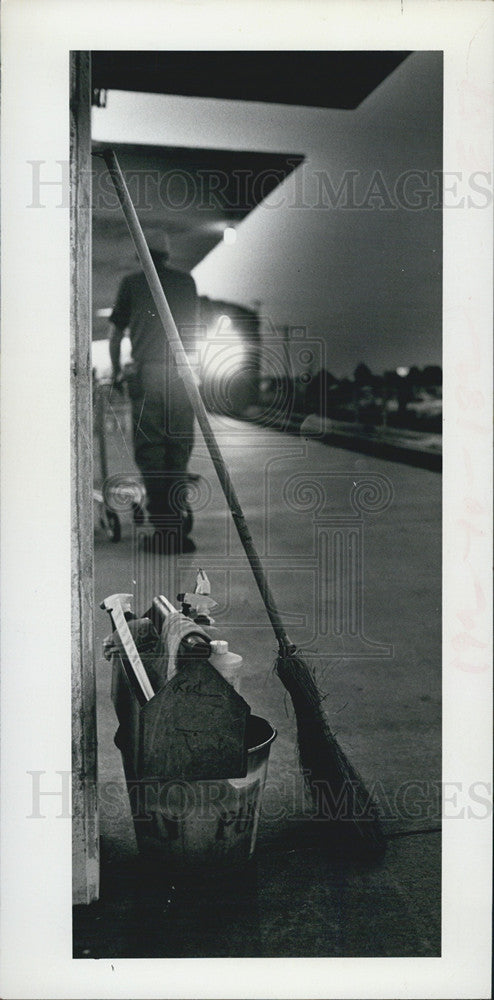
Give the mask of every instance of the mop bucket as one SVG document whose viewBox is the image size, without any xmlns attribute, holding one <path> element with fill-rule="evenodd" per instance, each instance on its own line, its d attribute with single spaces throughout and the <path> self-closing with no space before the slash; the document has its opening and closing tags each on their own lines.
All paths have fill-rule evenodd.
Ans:
<svg viewBox="0 0 494 1000">
<path fill-rule="evenodd" d="M 247 729 L 248 749 L 247 773 L 245 777 L 212 781 L 154 780 L 127 782 L 138 847 L 141 854 L 157 863 L 165 863 L 168 871 L 211 871 L 242 867 L 254 854 L 259 820 L 271 746 L 277 734 L 271 725 L 261 717 L 250 716 Z"/>
</svg>

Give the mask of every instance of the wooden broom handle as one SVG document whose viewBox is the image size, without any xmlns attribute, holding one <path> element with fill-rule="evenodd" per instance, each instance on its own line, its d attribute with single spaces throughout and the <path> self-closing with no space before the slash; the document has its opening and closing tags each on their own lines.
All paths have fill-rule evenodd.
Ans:
<svg viewBox="0 0 494 1000">
<path fill-rule="evenodd" d="M 101 153 L 108 169 L 127 223 L 140 262 L 162 323 L 164 331 L 185 386 L 191 404 L 200 427 L 243 547 L 253 572 L 257 585 L 280 647 L 284 653 L 294 650 L 282 622 L 230 476 L 213 431 L 188 358 L 184 348 L 160 281 L 114 150 L 108 149 Z"/>
</svg>

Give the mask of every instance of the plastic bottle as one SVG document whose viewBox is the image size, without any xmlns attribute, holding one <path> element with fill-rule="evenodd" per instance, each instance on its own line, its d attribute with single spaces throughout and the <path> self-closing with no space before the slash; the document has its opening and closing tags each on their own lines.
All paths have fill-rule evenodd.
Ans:
<svg viewBox="0 0 494 1000">
<path fill-rule="evenodd" d="M 209 661 L 215 668 L 233 687 L 240 694 L 240 672 L 243 660 L 242 656 L 230 651 L 228 642 L 224 640 L 211 640 L 211 653 L 209 657 Z"/>
</svg>

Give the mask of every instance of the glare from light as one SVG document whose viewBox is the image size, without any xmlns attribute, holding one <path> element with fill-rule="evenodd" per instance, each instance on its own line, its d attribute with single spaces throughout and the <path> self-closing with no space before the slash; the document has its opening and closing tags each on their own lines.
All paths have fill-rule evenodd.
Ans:
<svg viewBox="0 0 494 1000">
<path fill-rule="evenodd" d="M 240 370 L 245 358 L 245 346 L 242 338 L 237 331 L 229 328 L 227 336 L 214 337 L 209 334 L 203 346 L 202 357 L 202 375 L 207 379 L 222 379 Z"/>
<path fill-rule="evenodd" d="M 112 315 L 113 309 L 112 307 L 104 307 L 106 308 L 101 308 L 96 310 L 96 316 L 102 318 L 108 318 Z"/>
<path fill-rule="evenodd" d="M 218 320 L 218 327 L 223 329 L 227 329 L 231 327 L 231 317 L 227 315 L 221 315 Z"/>
<path fill-rule="evenodd" d="M 236 235 L 237 237 L 236 230 L 232 227 L 226 227 L 223 231 L 223 238 L 226 245 L 234 245 L 236 241 Z"/>
<path fill-rule="evenodd" d="M 399 376 L 401 377 L 405 377 L 408 375 L 409 371 L 409 367 L 402 366 L 398 367 L 397 367 L 396 371 Z"/>
</svg>

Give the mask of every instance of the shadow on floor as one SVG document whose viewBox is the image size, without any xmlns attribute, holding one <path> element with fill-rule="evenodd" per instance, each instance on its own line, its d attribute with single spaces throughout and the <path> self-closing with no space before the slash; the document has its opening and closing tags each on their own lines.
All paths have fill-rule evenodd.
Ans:
<svg viewBox="0 0 494 1000">
<path fill-rule="evenodd" d="M 433 832 L 389 841 L 385 858 L 372 864 L 358 864 L 329 852 L 309 830 L 304 844 L 302 826 L 281 843 L 277 838 L 258 846 L 257 857 L 243 871 L 233 871 L 206 878 L 169 879 L 134 853 L 112 858 L 108 845 L 102 844 L 101 897 L 95 905 L 74 907 L 74 958 L 296 957 L 405 956 L 436 956 L 440 954 L 440 836 Z M 408 876 L 420 869 L 419 879 Z"/>
</svg>

